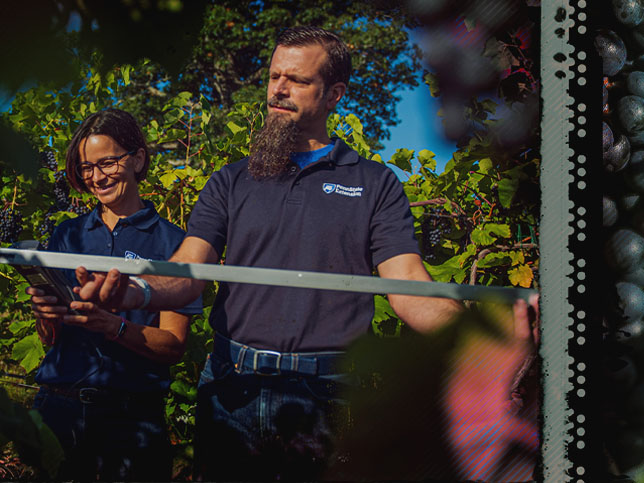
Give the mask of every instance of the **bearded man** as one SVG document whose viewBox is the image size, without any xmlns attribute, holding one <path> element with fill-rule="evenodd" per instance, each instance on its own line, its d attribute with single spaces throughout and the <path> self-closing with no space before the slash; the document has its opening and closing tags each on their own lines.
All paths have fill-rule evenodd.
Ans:
<svg viewBox="0 0 644 483">
<path fill-rule="evenodd" d="M 210 177 L 191 215 L 187 236 L 170 261 L 217 264 L 225 248 L 227 265 L 371 275 L 375 267 L 383 278 L 431 281 L 421 261 L 408 202 L 401 184 L 387 166 L 362 158 L 341 140 L 328 138 L 325 120 L 346 92 L 351 70 L 350 56 L 344 43 L 334 34 L 317 27 L 297 27 L 280 33 L 271 59 L 267 92 L 268 114 L 265 127 L 254 140 L 249 158 L 222 168 Z M 337 393 L 348 375 L 342 373 L 342 353 L 350 343 L 370 330 L 374 310 L 373 295 L 347 292 L 221 282 L 209 319 L 216 332 L 213 351 L 208 357 L 200 381 L 197 408 L 196 470 L 199 476 L 208 480 L 319 479 L 333 454 L 333 440 L 347 407 Z M 200 295 L 206 282 L 197 280 L 147 276 L 135 283 L 113 270 L 106 275 L 89 273 L 81 267 L 76 272 L 82 287 L 80 295 L 112 306 L 166 310 L 184 305 Z M 391 294 L 388 299 L 395 312 L 412 328 L 422 332 L 442 326 L 462 308 L 454 300 Z"/>
</svg>

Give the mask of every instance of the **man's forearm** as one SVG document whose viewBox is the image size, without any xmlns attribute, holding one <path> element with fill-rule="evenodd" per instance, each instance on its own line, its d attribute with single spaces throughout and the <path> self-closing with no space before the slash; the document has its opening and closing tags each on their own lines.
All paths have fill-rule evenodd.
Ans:
<svg viewBox="0 0 644 483">
<path fill-rule="evenodd" d="M 392 307 L 398 316 L 411 328 L 421 333 L 428 333 L 438 329 L 448 323 L 465 308 L 459 301 L 445 298 L 427 297 L 423 297 L 400 295 L 390 295 L 389 300 Z"/>
<path fill-rule="evenodd" d="M 150 285 L 150 300 L 145 309 L 149 311 L 173 310 L 183 307 L 197 299 L 205 287 L 206 282 L 201 280 L 182 278 L 146 275 L 141 277 Z M 129 281 L 128 290 L 134 290 L 133 298 L 134 302 L 134 309 L 140 307 L 144 301 L 144 290 L 136 283 Z"/>
</svg>

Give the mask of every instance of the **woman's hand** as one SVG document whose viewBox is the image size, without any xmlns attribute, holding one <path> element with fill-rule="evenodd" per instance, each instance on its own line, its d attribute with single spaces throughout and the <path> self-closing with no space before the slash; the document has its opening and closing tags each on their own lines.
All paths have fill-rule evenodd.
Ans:
<svg viewBox="0 0 644 483">
<path fill-rule="evenodd" d="M 55 344 L 58 332 L 60 331 L 62 316 L 68 312 L 67 306 L 56 305 L 58 300 L 55 296 L 47 295 L 42 290 L 32 287 L 28 287 L 25 292 L 31 296 L 31 302 L 32 310 L 36 318 L 35 327 L 39 337 L 42 343 L 50 346 Z"/>
<path fill-rule="evenodd" d="M 44 345 L 50 346 L 54 345 L 57 339 L 57 335 L 60 331 L 61 323 L 60 319 L 38 319 L 37 317 L 35 324 L 36 330 L 39 337 L 41 341 Z"/>
</svg>

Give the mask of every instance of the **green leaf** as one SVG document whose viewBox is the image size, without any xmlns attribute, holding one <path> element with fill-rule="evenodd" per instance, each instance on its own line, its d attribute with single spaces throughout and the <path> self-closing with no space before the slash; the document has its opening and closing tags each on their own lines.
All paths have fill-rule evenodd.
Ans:
<svg viewBox="0 0 644 483">
<path fill-rule="evenodd" d="M 484 158 L 479 161 L 478 166 L 479 164 L 479 171 L 482 173 L 488 173 L 489 170 L 493 167 L 493 163 L 491 159 L 489 158 Z"/>
<path fill-rule="evenodd" d="M 498 194 L 501 205 L 505 208 L 510 208 L 513 198 L 519 186 L 519 180 L 514 178 L 502 178 L 498 183 Z"/>
<path fill-rule="evenodd" d="M 30 410 L 29 415 L 37 428 L 41 451 L 40 458 L 40 462 L 42 466 L 47 472 L 52 479 L 57 475 L 60 465 L 64 459 L 64 452 L 57 438 L 51 429 L 43 422 L 41 414 L 36 410 Z"/>
<path fill-rule="evenodd" d="M 437 164 L 435 157 L 435 153 L 426 149 L 423 149 L 417 154 L 417 158 L 421 165 L 423 167 L 431 171 L 435 171 Z"/>
<path fill-rule="evenodd" d="M 362 124 L 358 118 L 358 117 L 353 114 L 348 114 L 345 118 L 345 122 L 350 126 L 354 134 L 357 133 L 361 135 L 363 134 L 363 128 Z"/>
<path fill-rule="evenodd" d="M 505 238 L 509 238 L 511 234 L 509 226 L 504 224 L 486 223 L 478 226 L 471 232 L 471 241 L 478 245 L 490 245 L 496 241 L 498 236 Z"/>
<path fill-rule="evenodd" d="M 512 269 L 508 271 L 508 277 L 513 286 L 518 286 L 516 285 L 526 288 L 530 288 L 531 284 L 534 277 L 533 273 L 529 266 L 524 264 Z"/>
<path fill-rule="evenodd" d="M 33 325 L 33 321 L 19 320 L 12 322 L 9 326 L 9 330 L 14 336 L 21 332 L 24 328 L 28 327 Z"/>
<path fill-rule="evenodd" d="M 124 65 L 121 70 L 123 78 L 124 83 L 126 86 L 129 85 L 130 81 L 130 72 L 133 66 L 129 65 Z"/>
<path fill-rule="evenodd" d="M 488 254 L 480 260 L 478 262 L 477 266 L 481 268 L 488 268 L 498 266 L 503 266 L 512 264 L 512 259 L 507 252 L 493 252 Z"/>
<path fill-rule="evenodd" d="M 12 358 L 20 363 L 27 373 L 33 372 L 32 371 L 39 366 L 40 361 L 45 354 L 43 348 L 41 341 L 39 339 L 37 334 L 32 334 L 23 338 L 14 345 L 12 353 Z"/>
<path fill-rule="evenodd" d="M 173 171 L 167 172 L 161 176 L 160 175 L 159 179 L 165 188 L 168 189 L 171 187 L 178 178 L 175 173 L 174 170 Z"/>
<path fill-rule="evenodd" d="M 435 281 L 442 282 L 448 282 L 455 276 L 462 272 L 459 256 L 454 256 L 446 261 L 442 264 L 438 265 L 428 265 L 427 267 L 429 272 L 431 276 Z"/>
<path fill-rule="evenodd" d="M 246 130 L 247 129 L 238 125 L 234 122 L 233 121 L 229 121 L 226 125 L 226 126 L 231 132 L 234 135 L 238 133 Z"/>
<path fill-rule="evenodd" d="M 374 304 L 375 308 L 373 320 L 378 322 L 384 320 L 388 319 L 396 316 L 388 301 L 384 296 L 380 295 L 376 295 L 374 298 Z"/>
<path fill-rule="evenodd" d="M 411 160 L 414 156 L 414 152 L 415 151 L 403 148 L 401 148 L 396 150 L 390 161 L 394 165 L 402 170 L 407 172 L 411 172 Z"/>
</svg>

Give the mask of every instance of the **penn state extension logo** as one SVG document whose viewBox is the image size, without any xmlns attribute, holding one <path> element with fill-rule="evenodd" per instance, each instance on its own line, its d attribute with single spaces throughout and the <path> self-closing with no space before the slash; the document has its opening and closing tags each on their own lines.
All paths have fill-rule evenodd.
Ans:
<svg viewBox="0 0 644 483">
<path fill-rule="evenodd" d="M 357 187 L 345 186 L 340 184 L 332 183 L 323 183 L 322 189 L 324 193 L 329 194 L 333 193 L 345 196 L 352 197 L 361 197 L 364 187 Z"/>
<path fill-rule="evenodd" d="M 336 188 L 336 184 L 330 183 L 324 183 L 322 188 L 324 192 L 324 193 L 329 194 L 334 192 Z"/>
<path fill-rule="evenodd" d="M 131 251 L 127 250 L 125 253 L 125 259 L 140 259 L 143 257 L 141 257 L 137 254 Z"/>
</svg>

